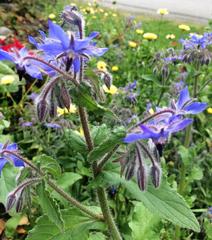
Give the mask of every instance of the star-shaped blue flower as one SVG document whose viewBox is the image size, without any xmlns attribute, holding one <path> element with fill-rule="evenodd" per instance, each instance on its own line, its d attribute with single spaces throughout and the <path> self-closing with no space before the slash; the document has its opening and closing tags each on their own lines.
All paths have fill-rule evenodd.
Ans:
<svg viewBox="0 0 212 240">
<path fill-rule="evenodd" d="M 72 63 L 74 68 L 74 72 L 79 72 L 80 68 L 80 56 L 87 59 L 94 56 L 96 57 L 101 56 L 109 49 L 105 48 L 99 48 L 95 46 L 97 45 L 91 41 L 98 36 L 99 32 L 92 32 L 87 38 L 80 39 L 73 35 L 69 35 L 58 25 L 50 21 L 49 22 L 49 34 L 47 38 L 42 31 L 42 38 L 40 42 L 37 42 L 33 37 L 29 36 L 29 41 L 36 46 L 40 50 L 44 50 L 45 54 L 50 56 L 59 58 L 60 57 L 66 57 L 72 59 Z"/>
<path fill-rule="evenodd" d="M 16 168 L 17 167 L 23 167 L 25 166 L 23 161 L 19 158 L 11 153 L 15 152 L 13 153 L 18 153 L 18 147 L 16 143 L 8 144 L 4 144 L 0 143 L 0 175 L 1 173 L 1 172 L 6 163 L 12 161 Z M 6 152 L 3 151 L 6 150 Z"/>
<path fill-rule="evenodd" d="M 194 99 L 190 98 L 189 91 L 188 92 L 188 87 L 186 87 L 182 90 L 181 91 L 179 95 L 179 98 L 176 103 L 174 102 L 172 102 L 172 106 L 171 106 L 174 111 L 176 111 L 176 115 L 194 114 L 197 114 L 203 111 L 207 108 L 207 103 L 195 102 L 194 103 Z"/>
</svg>

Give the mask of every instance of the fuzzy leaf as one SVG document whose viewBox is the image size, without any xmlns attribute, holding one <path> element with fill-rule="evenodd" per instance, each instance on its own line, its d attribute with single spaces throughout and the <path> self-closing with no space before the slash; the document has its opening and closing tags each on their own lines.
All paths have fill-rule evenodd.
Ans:
<svg viewBox="0 0 212 240">
<path fill-rule="evenodd" d="M 37 221 L 37 223 L 34 228 L 30 231 L 26 240 L 39 240 L 43 239 L 48 240 L 71 240 L 88 239 L 89 234 L 89 230 L 102 230 L 106 229 L 104 223 L 93 220 L 86 216 L 82 215 L 82 213 L 77 209 L 67 209 L 61 211 L 63 219 L 64 219 L 64 231 L 60 232 L 59 228 L 53 223 L 50 222 L 47 216 L 41 216 Z"/>
<path fill-rule="evenodd" d="M 0 74 L 5 74 L 3 75 L 12 74 L 14 75 L 15 73 L 8 65 L 2 62 L 0 62 Z"/>
<path fill-rule="evenodd" d="M 122 142 L 122 140 L 126 134 L 126 132 L 124 128 L 122 127 L 118 127 L 120 128 L 115 129 L 107 138 L 90 152 L 88 156 L 88 160 L 89 162 L 94 161 L 100 160 L 104 155 L 112 150 L 117 144 L 121 144 Z"/>
<path fill-rule="evenodd" d="M 10 192 L 16 187 L 16 177 L 18 173 L 19 170 L 12 165 L 8 163 L 4 166 L 4 167 L 1 173 L 0 180 L 0 202 L 4 204 L 5 205 L 7 201 L 7 197 Z"/>
<path fill-rule="evenodd" d="M 54 177 L 59 177 L 61 174 L 61 169 L 59 164 L 56 160 L 51 157 L 44 154 L 42 155 L 40 155 L 33 158 L 33 162 L 34 160 L 35 162 L 40 164 L 40 166 L 41 170 L 42 170 L 46 173 L 50 174 Z"/>
<path fill-rule="evenodd" d="M 39 202 L 44 213 L 48 215 L 49 220 L 53 223 L 62 231 L 64 227 L 64 223 L 62 218 L 60 210 L 56 202 L 51 198 L 49 194 L 45 189 L 45 187 L 43 183 L 37 186 L 37 193 L 39 198 Z"/>
<path fill-rule="evenodd" d="M 196 218 L 188 206 L 183 198 L 174 190 L 169 186 L 165 180 L 163 180 L 159 188 L 155 189 L 152 185 L 148 185 L 147 191 L 143 192 L 141 191 L 135 182 L 131 181 L 127 181 L 119 176 L 119 174 L 114 172 L 104 171 L 100 181 L 106 182 L 111 185 L 118 184 L 123 184 L 132 198 L 142 202 L 147 209 L 151 212 L 158 215 L 162 218 L 170 221 L 175 224 L 185 228 L 191 229 L 199 233 L 200 229 L 199 224 Z"/>
</svg>

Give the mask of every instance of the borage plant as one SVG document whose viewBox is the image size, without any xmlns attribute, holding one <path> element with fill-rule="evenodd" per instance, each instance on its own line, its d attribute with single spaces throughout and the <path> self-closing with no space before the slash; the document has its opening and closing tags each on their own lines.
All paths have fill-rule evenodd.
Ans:
<svg viewBox="0 0 212 240">
<path fill-rule="evenodd" d="M 131 233 L 118 223 L 118 227 L 109 206 L 106 188 L 112 185 L 123 185 L 132 200 L 141 201 L 148 210 L 164 219 L 168 220 L 179 226 L 199 231 L 199 225 L 194 215 L 181 196 L 169 186 L 162 171 L 161 162 L 164 148 L 171 135 L 183 130 L 192 123 L 192 119 L 186 115 L 196 114 L 203 111 L 207 105 L 190 98 L 188 88 L 184 88 L 180 91 L 179 98 L 171 100 L 167 107 L 145 110 L 144 117 L 131 127 L 131 121 L 122 125 L 123 121 L 110 109 L 103 106 L 101 88 L 102 80 L 109 90 L 112 84 L 112 75 L 106 70 L 95 70 L 89 75 L 88 63 L 90 58 L 102 56 L 108 49 L 97 47 L 93 39 L 100 35 L 96 32 L 92 32 L 88 37 L 84 36 L 84 18 L 78 11 L 76 7 L 67 6 L 61 14 L 62 22 L 62 27 L 49 20 L 49 34 L 41 31 L 39 38 L 29 37 L 29 41 L 37 48 L 37 52 L 32 54 L 25 48 L 8 52 L 0 50 L 0 60 L 7 60 L 14 63 L 20 76 L 27 74 L 34 78 L 42 79 L 44 74 L 48 76 L 47 80 L 35 102 L 37 120 L 42 124 L 46 124 L 55 117 L 57 107 L 63 107 L 69 111 L 72 101 L 78 106 L 79 118 L 83 131 L 83 138 L 73 131 L 71 146 L 81 145 L 86 147 L 81 153 L 86 155 L 86 162 L 92 167 L 93 177 L 89 179 L 89 194 L 93 188 L 98 196 L 98 206 L 88 206 L 83 204 L 69 194 L 60 184 L 60 179 L 63 175 L 61 167 L 57 161 L 46 155 L 35 157 L 31 161 L 22 156 L 16 144 L 1 144 L 0 170 L 9 161 L 22 169 L 17 180 L 17 187 L 8 195 L 6 207 L 8 212 L 15 207 L 16 211 L 22 211 L 26 198 L 26 193 L 35 190 L 42 209 L 45 215 L 38 219 L 37 224 L 27 237 L 28 240 L 37 239 L 49 239 L 90 239 L 92 233 L 101 232 L 103 238 L 107 236 L 115 240 L 126 239 L 132 239 Z M 136 82 L 124 89 L 125 93 L 133 96 L 133 104 L 136 104 L 136 95 L 133 91 L 136 86 Z M 101 123 L 106 116 L 117 122 L 117 126 L 107 126 Z M 58 200 L 62 197 L 70 203 L 71 207 L 63 209 Z M 89 117 L 93 117 L 95 113 L 97 117 L 96 126 L 89 124 Z M 117 165 L 120 165 L 121 176 L 117 171 Z M 95 78 L 95 74 L 101 79 Z M 47 223 L 50 229 L 46 229 Z M 78 148 L 79 153 L 82 148 Z M 125 178 L 120 177 L 124 174 Z"/>
</svg>

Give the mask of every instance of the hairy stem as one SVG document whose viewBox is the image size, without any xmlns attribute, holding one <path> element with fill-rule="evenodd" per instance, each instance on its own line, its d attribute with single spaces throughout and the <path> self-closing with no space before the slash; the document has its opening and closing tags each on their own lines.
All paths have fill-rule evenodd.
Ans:
<svg viewBox="0 0 212 240">
<path fill-rule="evenodd" d="M 47 182 L 50 187 L 51 187 L 59 194 L 69 202 L 75 207 L 77 208 L 87 215 L 88 215 L 93 218 L 99 220 L 103 221 L 103 216 L 95 213 L 93 212 L 88 208 L 79 202 L 69 194 L 65 192 L 62 188 L 58 187 L 52 180 L 48 179 Z M 34 170 L 42 177 L 46 176 L 45 175 L 41 170 L 34 165 L 31 161 L 26 158 L 23 157 L 19 154 L 5 149 L 5 150 L 2 151 L 2 154 L 6 153 L 14 156 L 20 159 L 27 165 Z M 5 157 L 7 157 L 6 155 Z"/>
<path fill-rule="evenodd" d="M 116 225 L 112 216 L 111 212 L 109 208 L 108 202 L 106 194 L 105 189 L 101 187 L 98 187 L 97 190 L 97 194 L 102 212 L 106 223 L 111 234 L 113 239 L 116 240 L 122 240 L 122 238 Z M 89 152 L 93 150 L 93 143 L 90 132 L 88 124 L 87 114 L 84 108 L 80 107 L 79 106 L 79 111 L 81 123 L 83 128 L 85 138 Z M 98 166 L 96 161 L 95 160 L 92 164 L 92 167 L 94 178 L 96 178 L 99 172 Z"/>
</svg>

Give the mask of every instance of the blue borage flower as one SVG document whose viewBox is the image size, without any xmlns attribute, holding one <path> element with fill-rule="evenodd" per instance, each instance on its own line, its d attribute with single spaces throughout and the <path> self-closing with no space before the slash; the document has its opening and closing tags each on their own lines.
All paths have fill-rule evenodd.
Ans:
<svg viewBox="0 0 212 240">
<path fill-rule="evenodd" d="M 87 59 L 93 56 L 101 56 L 109 49 L 105 48 L 97 48 L 95 43 L 91 42 L 91 41 L 100 34 L 97 32 L 93 32 L 87 37 L 83 39 L 79 39 L 75 36 L 71 34 L 69 36 L 59 25 L 55 24 L 49 20 L 49 33 L 48 38 L 42 31 L 41 33 L 42 38 L 40 42 L 38 42 L 30 35 L 29 38 L 30 43 L 34 44 L 38 49 L 42 51 L 49 56 L 58 58 L 63 57 L 67 58 L 72 59 L 72 63 L 74 68 L 74 73 L 79 72 L 80 68 L 80 57 Z"/>
<path fill-rule="evenodd" d="M 152 121 L 151 123 L 144 125 L 142 124 L 138 127 L 140 127 L 140 132 L 136 133 L 131 133 L 127 135 L 124 139 L 125 144 L 126 143 L 131 143 L 139 140 L 146 139 L 152 139 L 155 144 L 164 144 L 167 140 L 170 135 L 184 129 L 185 128 L 190 124 L 192 123 L 192 119 L 191 119 L 170 118 L 170 119 L 159 120 Z"/>
<path fill-rule="evenodd" d="M 165 144 L 165 143 L 171 134 L 175 133 L 184 129 L 194 121 L 189 118 L 184 118 L 183 115 L 190 114 L 197 114 L 203 111 L 207 107 L 207 103 L 195 102 L 193 98 L 192 100 L 189 95 L 188 88 L 186 87 L 179 93 L 179 98 L 175 103 L 174 99 L 171 104 L 170 108 L 156 108 L 156 113 L 159 113 L 145 124 L 140 124 L 138 129 L 134 130 L 135 132 L 129 134 L 122 140 L 126 143 L 131 143 L 139 140 L 146 139 L 152 139 L 155 144 Z"/>
<path fill-rule="evenodd" d="M 23 161 L 19 157 L 12 154 L 13 152 L 17 154 L 18 152 L 18 147 L 16 143 L 8 144 L 4 144 L 0 143 L 0 175 L 1 173 L 1 172 L 6 163 L 12 161 L 16 168 L 17 167 L 23 167 L 25 166 Z"/>
<path fill-rule="evenodd" d="M 175 104 L 175 101 L 172 101 L 171 107 L 175 112 L 176 115 L 195 114 L 197 114 L 203 111 L 207 108 L 207 103 L 195 102 L 194 101 L 195 99 L 190 98 L 189 91 L 188 92 L 188 87 L 186 87 L 182 90 L 181 91 L 179 95 L 179 98 Z"/>
<path fill-rule="evenodd" d="M 7 52 L 3 50 L 0 50 L 0 60 L 6 60 L 14 63 L 16 66 L 17 71 L 23 73 L 21 74 L 26 73 L 29 75 L 33 78 L 42 79 L 42 73 L 47 73 L 53 70 L 49 68 L 46 65 L 30 59 L 25 59 L 26 57 L 31 56 L 32 56 L 26 48 L 23 48 L 19 50 L 14 48 L 12 52 Z"/>
<path fill-rule="evenodd" d="M 204 49 L 208 46 L 212 44 L 212 33 L 204 33 L 203 35 L 199 35 L 194 33 L 195 34 L 190 34 L 189 38 L 187 39 L 180 39 L 180 43 L 183 45 L 184 49 L 191 49 L 195 48 L 200 49 Z"/>
</svg>

